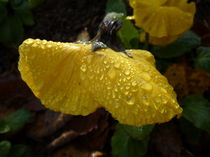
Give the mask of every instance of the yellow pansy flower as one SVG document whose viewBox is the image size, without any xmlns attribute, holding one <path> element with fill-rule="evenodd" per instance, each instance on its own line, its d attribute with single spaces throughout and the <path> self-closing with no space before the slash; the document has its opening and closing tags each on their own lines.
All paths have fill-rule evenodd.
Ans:
<svg viewBox="0 0 210 157">
<path fill-rule="evenodd" d="M 91 49 L 91 44 L 62 43 L 36 39 L 27 39 L 19 47 L 20 58 L 19 63 L 19 70 L 23 79 L 35 94 L 47 108 L 67 114 L 78 115 L 87 115 L 93 112 L 98 108 L 102 107 L 111 113 L 113 117 L 117 119 L 121 123 L 136 126 L 140 126 L 148 124 L 165 122 L 177 115 L 181 115 L 182 109 L 177 102 L 175 93 L 165 77 L 158 72 L 155 67 L 155 61 L 153 56 L 150 52 L 142 50 L 127 50 L 132 54 L 133 58 L 131 58 L 122 53 L 119 53 L 110 49 L 100 49 L 94 52 Z"/>
<path fill-rule="evenodd" d="M 150 42 L 155 45 L 164 45 L 174 41 L 175 40 L 185 32 L 190 29 L 191 25 L 192 26 L 195 13 L 195 2 L 187 3 L 187 0 L 130 0 L 130 4 L 132 7 L 136 26 L 143 28 L 145 32 L 149 33 L 150 38 Z"/>
</svg>

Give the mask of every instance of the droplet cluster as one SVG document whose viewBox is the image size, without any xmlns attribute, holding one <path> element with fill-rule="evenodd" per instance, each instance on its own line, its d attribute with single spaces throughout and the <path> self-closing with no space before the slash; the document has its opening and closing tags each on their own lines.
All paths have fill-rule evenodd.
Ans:
<svg viewBox="0 0 210 157">
<path fill-rule="evenodd" d="M 84 44 L 64 43 L 41 40 L 27 39 L 19 48 L 20 55 L 19 68 L 23 80 L 27 83 L 34 93 L 42 102 L 45 106 L 53 110 L 75 115 L 87 115 L 93 112 L 99 107 L 103 107 L 111 113 L 113 117 L 120 121 L 120 123 L 131 125 L 140 126 L 147 124 L 158 123 L 168 121 L 176 115 L 181 113 L 182 110 L 177 103 L 175 94 L 172 87 L 168 84 L 167 79 L 158 72 L 154 65 L 154 57 L 148 51 L 138 50 L 134 50 L 128 51 L 132 54 L 133 58 L 128 57 L 122 53 L 116 52 L 110 49 L 102 49 L 95 52 L 91 51 L 91 44 Z"/>
</svg>

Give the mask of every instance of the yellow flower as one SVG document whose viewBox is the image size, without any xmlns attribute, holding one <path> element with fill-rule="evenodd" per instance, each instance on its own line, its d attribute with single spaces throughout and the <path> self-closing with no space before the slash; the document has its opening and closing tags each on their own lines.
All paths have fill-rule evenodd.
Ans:
<svg viewBox="0 0 210 157">
<path fill-rule="evenodd" d="M 185 32 L 190 29 L 193 23 L 193 20 L 195 12 L 195 2 L 187 3 L 187 0 L 130 0 L 130 4 L 133 8 L 134 12 L 134 17 L 136 25 L 137 26 L 143 28 L 150 36 L 150 42 L 155 45 L 164 45 L 174 41 L 175 40 Z"/>
<path fill-rule="evenodd" d="M 116 52 L 108 48 L 95 51 L 91 51 L 91 44 L 62 43 L 36 39 L 27 39 L 20 45 L 19 50 L 20 53 L 19 68 L 22 78 L 28 85 L 35 94 L 47 108 L 67 114 L 78 115 L 87 115 L 93 112 L 98 108 L 103 107 L 113 115 L 120 123 L 136 126 L 140 126 L 148 124 L 164 122 L 168 121 L 175 116 L 180 114 L 182 110 L 178 104 L 176 99 L 176 95 L 172 88 L 168 83 L 167 79 L 158 72 L 155 67 L 155 61 L 153 56 L 150 52 L 142 50 L 129 50 L 133 57 L 132 59 L 122 53 Z"/>
</svg>

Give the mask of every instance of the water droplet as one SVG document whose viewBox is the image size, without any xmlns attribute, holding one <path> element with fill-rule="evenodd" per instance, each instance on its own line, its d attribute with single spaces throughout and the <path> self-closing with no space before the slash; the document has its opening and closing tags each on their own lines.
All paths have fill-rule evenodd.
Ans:
<svg viewBox="0 0 210 157">
<path fill-rule="evenodd" d="M 142 74 L 141 72 L 141 76 L 144 80 L 148 81 L 152 79 L 151 78 L 149 74 L 144 72 Z"/>
<path fill-rule="evenodd" d="M 85 72 L 87 69 L 87 67 L 84 63 L 80 68 L 82 72 Z"/>
<path fill-rule="evenodd" d="M 118 103 L 117 105 L 116 103 L 115 108 L 118 109 L 119 107 Z"/>
<path fill-rule="evenodd" d="M 164 109 L 161 109 L 160 112 L 161 113 L 163 114 L 165 111 Z"/>
<path fill-rule="evenodd" d="M 137 92 L 139 90 L 135 89 L 130 90 L 133 92 Z"/>
<path fill-rule="evenodd" d="M 51 48 L 53 46 L 51 44 L 47 44 L 47 48 Z"/>
<path fill-rule="evenodd" d="M 100 69 L 97 69 L 96 73 L 99 74 L 100 73 Z"/>
<path fill-rule="evenodd" d="M 110 88 L 111 90 L 111 86 L 107 86 L 108 91 Z"/>
<path fill-rule="evenodd" d="M 47 44 L 47 40 L 42 40 L 42 44 Z"/>
<path fill-rule="evenodd" d="M 90 79 L 93 79 L 94 77 L 94 75 L 88 75 Z"/>
<path fill-rule="evenodd" d="M 149 102 L 146 100 L 142 100 L 142 103 L 147 106 L 149 105 Z"/>
<path fill-rule="evenodd" d="M 86 78 L 84 78 L 84 74 L 82 73 L 80 73 L 80 77 L 82 81 L 83 80 Z"/>
<path fill-rule="evenodd" d="M 129 75 L 130 73 L 131 72 L 127 69 L 126 71 L 125 69 L 125 75 Z"/>
<path fill-rule="evenodd" d="M 133 85 L 135 87 L 137 84 L 136 80 L 135 82 L 134 80 L 132 83 L 132 87 Z"/>
<path fill-rule="evenodd" d="M 167 99 L 163 98 L 165 99 L 162 99 L 162 103 L 165 104 L 168 102 Z"/>
<path fill-rule="evenodd" d="M 103 80 L 104 76 L 105 75 L 101 75 L 100 79 L 98 80 Z"/>
<path fill-rule="evenodd" d="M 127 91 L 123 93 L 126 95 L 128 95 L 130 93 Z"/>
<path fill-rule="evenodd" d="M 152 105 L 154 106 L 155 110 L 158 110 L 158 108 L 156 104 Z"/>
<path fill-rule="evenodd" d="M 114 69 L 110 69 L 108 72 L 108 75 L 111 80 L 115 79 L 116 77 L 116 73 Z"/>
<path fill-rule="evenodd" d="M 118 62 L 117 61 L 114 65 L 115 68 L 120 68 L 120 63 Z"/>
<path fill-rule="evenodd" d="M 176 105 L 175 108 L 178 109 L 179 107 L 179 105 Z"/>
<path fill-rule="evenodd" d="M 38 46 L 35 42 L 34 44 L 33 42 L 32 47 L 34 47 L 34 48 Z"/>
<path fill-rule="evenodd" d="M 28 45 L 33 43 L 33 40 L 31 39 L 29 39 L 24 42 L 24 43 L 28 44 Z"/>
<path fill-rule="evenodd" d="M 92 60 L 92 57 L 94 56 L 90 55 L 86 57 L 88 58 L 86 59 L 88 64 L 90 64 Z"/>
<path fill-rule="evenodd" d="M 130 105 L 134 105 L 135 101 L 135 97 L 133 96 L 128 96 L 127 99 L 127 104 Z"/>
<path fill-rule="evenodd" d="M 161 88 L 161 91 L 166 94 L 167 92 L 167 90 L 163 88 Z"/>
<path fill-rule="evenodd" d="M 127 90 L 131 88 L 128 86 L 125 87 L 126 91 Z"/>
<path fill-rule="evenodd" d="M 146 84 L 141 85 L 141 88 L 147 91 L 151 91 L 153 87 L 152 86 L 152 85 L 148 83 L 144 83 Z"/>
</svg>

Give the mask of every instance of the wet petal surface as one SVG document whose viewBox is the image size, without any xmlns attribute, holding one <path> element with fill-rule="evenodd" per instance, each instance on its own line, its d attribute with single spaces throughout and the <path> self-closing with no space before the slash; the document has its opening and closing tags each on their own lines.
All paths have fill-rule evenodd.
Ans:
<svg viewBox="0 0 210 157">
<path fill-rule="evenodd" d="M 176 100 L 176 95 L 172 88 L 168 83 L 167 79 L 158 72 L 154 66 L 155 61 L 153 56 L 150 52 L 142 50 L 127 50 L 132 54 L 133 58 L 129 58 L 125 54 L 116 52 L 110 49 L 102 49 L 95 52 L 91 52 L 91 44 L 62 43 L 36 39 L 26 39 L 19 48 L 20 55 L 19 68 L 22 78 L 46 107 L 55 111 L 59 111 L 63 113 L 75 115 L 87 115 L 93 112 L 99 107 L 103 107 L 113 115 L 120 123 L 137 126 L 168 121 L 175 116 L 180 114 L 182 110 L 179 106 Z"/>
</svg>

